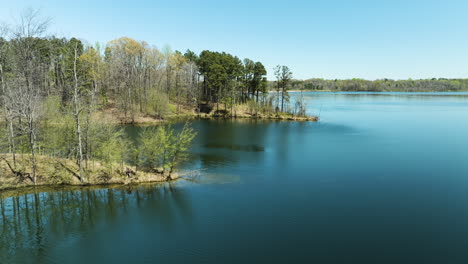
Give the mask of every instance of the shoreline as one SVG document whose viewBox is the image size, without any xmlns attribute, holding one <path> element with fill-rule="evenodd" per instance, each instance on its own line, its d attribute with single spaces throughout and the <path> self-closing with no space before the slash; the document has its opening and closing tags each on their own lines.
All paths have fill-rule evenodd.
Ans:
<svg viewBox="0 0 468 264">
<path fill-rule="evenodd" d="M 0 153 L 0 194 L 9 191 L 33 187 L 78 187 L 101 186 L 126 186 L 147 183 L 161 183 L 174 181 L 183 178 L 176 172 L 170 175 L 159 170 L 150 171 L 142 171 L 129 164 L 119 163 L 105 163 L 95 160 L 89 160 L 86 165 L 84 174 L 79 174 L 79 168 L 75 161 L 65 158 L 36 155 L 37 177 L 35 184 L 32 176 L 30 154 L 16 153 L 16 163 L 14 163 L 12 154 Z M 218 111 L 212 111 L 208 114 L 204 113 L 197 113 L 192 110 L 184 109 L 179 113 L 170 114 L 163 118 L 140 114 L 133 115 L 132 120 L 122 119 L 122 113 L 115 108 L 102 110 L 95 113 L 91 118 L 114 125 L 154 125 L 181 119 L 216 120 L 268 120 L 275 121 L 316 122 L 320 119 L 316 116 L 297 116 L 287 113 L 271 113 L 263 114 L 259 112 L 253 114 L 244 107 L 238 107 L 233 110 L 233 115 L 226 111 L 222 114 Z"/>
<path fill-rule="evenodd" d="M 117 115 L 110 116 L 104 111 L 100 111 L 95 118 L 108 120 L 111 123 L 119 125 L 152 125 L 180 119 L 201 119 L 205 120 L 234 119 L 268 120 L 275 121 L 285 121 L 316 122 L 320 120 L 318 116 L 298 116 L 287 113 L 265 114 L 251 114 L 244 111 L 236 111 L 237 113 L 230 115 L 222 115 L 211 113 L 197 113 L 194 111 L 188 111 L 177 114 L 173 114 L 169 115 L 164 118 L 158 118 L 147 115 L 143 115 L 137 116 L 132 120 L 124 118 L 121 118 Z"/>
<path fill-rule="evenodd" d="M 442 94 L 446 93 L 449 94 L 464 93 L 468 93 L 468 90 L 452 91 L 364 91 L 366 90 L 358 91 L 353 91 L 333 90 L 289 90 L 288 92 L 298 93 L 299 92 L 307 92 L 328 93 L 377 93 L 375 94 L 384 93 L 399 93 L 416 94 L 420 94 L 435 93 Z"/>
<path fill-rule="evenodd" d="M 215 116 L 207 114 L 203 114 L 199 116 L 196 116 L 201 119 L 209 120 L 224 119 L 244 119 L 261 120 L 282 121 L 294 121 L 305 122 L 309 121 L 312 122 L 316 122 L 320 120 L 318 116 L 304 116 L 282 115 L 268 115 L 264 116 L 264 115 L 253 116 L 249 115 L 245 115 L 227 116 L 228 117 L 220 116 Z"/>
<path fill-rule="evenodd" d="M 16 167 L 13 166 L 13 156 L 10 154 L 0 154 L 0 195 L 4 192 L 23 188 L 38 187 L 79 187 L 102 186 L 125 186 L 142 184 L 147 183 L 162 183 L 175 181 L 183 178 L 179 173 L 173 173 L 170 175 L 157 172 L 137 171 L 133 171 L 134 167 L 127 164 L 103 164 L 98 161 L 89 161 L 89 166 L 86 170 L 86 174 L 82 182 L 79 178 L 78 173 L 78 166 L 73 160 L 61 158 L 56 158 L 40 155 L 36 156 L 37 162 L 37 180 L 35 185 L 30 172 L 30 159 L 28 154 L 16 154 Z M 127 168 L 132 172 L 127 175 L 126 172 Z"/>
</svg>

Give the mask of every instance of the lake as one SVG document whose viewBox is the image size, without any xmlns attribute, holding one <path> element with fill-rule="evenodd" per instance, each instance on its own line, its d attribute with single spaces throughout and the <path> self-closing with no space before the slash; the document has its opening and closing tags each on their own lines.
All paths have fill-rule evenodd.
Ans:
<svg viewBox="0 0 468 264">
<path fill-rule="evenodd" d="M 304 93 L 310 114 L 320 115 L 321 122 L 279 122 L 247 120 L 221 121 L 197 120 L 192 124 L 198 132 L 192 151 L 192 158 L 183 168 L 201 170 L 195 181 L 180 181 L 170 184 L 149 184 L 136 187 L 59 189 L 33 192 L 21 196 L 5 198 L 0 203 L 0 263 L 321 263 L 468 263 L 468 93 L 309 93 Z M 127 128 L 131 135 L 139 128 Z M 293 99 L 300 93 L 292 93 Z"/>
</svg>

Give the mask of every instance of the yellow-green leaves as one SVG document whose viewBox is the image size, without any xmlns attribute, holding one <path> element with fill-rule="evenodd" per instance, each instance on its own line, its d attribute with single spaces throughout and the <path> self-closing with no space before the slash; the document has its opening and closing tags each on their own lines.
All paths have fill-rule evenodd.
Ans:
<svg viewBox="0 0 468 264">
<path fill-rule="evenodd" d="M 196 135 L 196 133 L 187 122 L 182 129 L 178 132 L 170 125 L 162 125 L 154 127 L 145 128 L 140 134 L 140 161 L 142 166 L 148 169 L 163 168 L 163 171 L 169 170 L 170 174 L 178 164 L 188 158 L 188 151 L 191 144 Z"/>
</svg>

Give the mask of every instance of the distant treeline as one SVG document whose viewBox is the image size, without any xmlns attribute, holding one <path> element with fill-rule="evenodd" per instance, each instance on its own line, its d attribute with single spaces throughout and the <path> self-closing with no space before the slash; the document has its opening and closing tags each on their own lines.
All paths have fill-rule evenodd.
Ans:
<svg viewBox="0 0 468 264">
<path fill-rule="evenodd" d="M 434 79 L 406 80 L 401 80 L 381 79 L 372 81 L 368 80 L 360 79 L 336 80 L 315 79 L 301 80 L 293 80 L 291 83 L 291 89 L 296 90 L 332 91 L 359 91 L 382 92 L 390 91 L 413 92 L 429 92 L 468 91 L 468 79 L 454 79 L 432 78 Z"/>
</svg>

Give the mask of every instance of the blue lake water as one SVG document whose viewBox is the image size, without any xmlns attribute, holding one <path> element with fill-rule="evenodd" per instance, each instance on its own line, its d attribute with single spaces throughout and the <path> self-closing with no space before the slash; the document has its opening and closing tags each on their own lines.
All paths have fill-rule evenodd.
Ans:
<svg viewBox="0 0 468 264">
<path fill-rule="evenodd" d="M 181 181 L 173 184 L 145 185 L 137 187 L 68 189 L 39 192 L 6 198 L 1 201 L 0 228 L 0 263 L 451 263 L 468 263 L 468 93 L 304 93 L 310 114 L 320 115 L 321 122 L 279 122 L 244 120 L 195 121 L 193 125 L 198 132 L 192 151 L 192 159 L 184 168 L 203 170 L 196 182 Z M 129 128 L 130 134 L 139 128 Z M 292 93 L 293 99 L 300 93 Z"/>
</svg>

